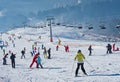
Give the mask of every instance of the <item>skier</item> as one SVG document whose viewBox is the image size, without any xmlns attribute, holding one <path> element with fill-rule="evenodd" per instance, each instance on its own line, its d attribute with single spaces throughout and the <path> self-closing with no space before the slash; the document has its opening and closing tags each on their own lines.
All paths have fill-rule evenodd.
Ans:
<svg viewBox="0 0 120 82">
<path fill-rule="evenodd" d="M 67 45 L 63 46 L 65 47 L 65 51 L 68 52 L 69 52 L 69 46 Z"/>
<path fill-rule="evenodd" d="M 58 39 L 58 45 L 61 45 L 61 41 L 62 40 Z"/>
<path fill-rule="evenodd" d="M 115 42 L 113 45 L 113 51 L 115 51 Z"/>
<path fill-rule="evenodd" d="M 57 52 L 59 47 L 59 46 L 57 44 L 56 49 Z"/>
<path fill-rule="evenodd" d="M 38 53 L 38 59 L 37 57 L 38 66 L 40 65 L 41 67 L 42 69 L 43 67 L 41 63 L 41 60 L 40 53 Z M 38 68 L 39 68 L 40 67 L 38 67 Z"/>
<path fill-rule="evenodd" d="M 6 60 L 8 53 L 4 55 L 3 60 L 3 65 L 8 65 L 6 63 L 7 61 Z"/>
<path fill-rule="evenodd" d="M 110 54 L 112 53 L 111 49 L 112 51 L 112 47 L 111 44 L 109 44 L 105 47 L 107 48 L 107 52 L 105 53 Z"/>
<path fill-rule="evenodd" d="M 89 51 L 89 56 L 91 56 L 92 52 L 93 48 L 92 50 L 92 45 L 90 45 L 88 49 Z"/>
<path fill-rule="evenodd" d="M 65 52 L 67 52 L 67 47 L 68 46 L 64 45 L 65 49 Z"/>
<path fill-rule="evenodd" d="M 34 43 L 32 46 L 32 50 L 34 50 Z"/>
<path fill-rule="evenodd" d="M 25 59 L 25 50 L 22 50 L 21 53 L 22 54 L 21 59 L 24 57 Z"/>
<path fill-rule="evenodd" d="M 37 48 L 35 46 L 34 48 L 34 52 L 37 52 Z"/>
<path fill-rule="evenodd" d="M 42 43 L 42 51 L 44 49 L 44 45 Z"/>
<path fill-rule="evenodd" d="M 36 65 L 36 68 L 38 68 L 37 58 L 38 58 L 39 53 L 38 53 L 34 55 L 32 62 L 30 65 L 30 69 L 34 63 L 35 61 Z"/>
<path fill-rule="evenodd" d="M 5 56 L 5 49 L 3 47 L 3 53 Z"/>
<path fill-rule="evenodd" d="M 47 58 L 47 54 L 46 47 L 44 47 L 44 51 L 43 52 L 44 58 Z"/>
<path fill-rule="evenodd" d="M 69 46 L 67 44 L 66 49 L 66 51 L 69 52 Z"/>
<path fill-rule="evenodd" d="M 49 48 L 48 51 L 48 59 L 52 58 L 51 57 L 51 48 Z"/>
<path fill-rule="evenodd" d="M 40 53 L 40 47 L 38 47 L 38 53 Z"/>
<path fill-rule="evenodd" d="M 24 47 L 24 51 L 26 54 L 26 47 Z"/>
<path fill-rule="evenodd" d="M 16 46 L 14 42 L 13 45 L 14 48 Z"/>
<path fill-rule="evenodd" d="M 31 55 L 32 57 L 35 53 L 33 49 L 30 53 L 31 53 Z"/>
<path fill-rule="evenodd" d="M 10 57 L 12 66 L 12 68 L 15 68 L 15 58 L 16 58 L 15 54 L 12 53 Z"/>
<path fill-rule="evenodd" d="M 77 54 L 74 59 L 75 60 L 77 60 L 78 61 L 77 66 L 75 73 L 75 77 L 77 77 L 79 69 L 80 65 L 81 67 L 81 69 L 86 76 L 87 74 L 84 68 L 84 60 L 85 58 L 81 51 L 82 50 L 78 50 Z"/>
</svg>

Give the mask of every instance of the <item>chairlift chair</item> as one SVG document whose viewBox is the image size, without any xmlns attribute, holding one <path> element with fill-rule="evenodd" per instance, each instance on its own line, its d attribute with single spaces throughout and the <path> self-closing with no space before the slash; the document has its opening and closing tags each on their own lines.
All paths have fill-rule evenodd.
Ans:
<svg viewBox="0 0 120 82">
<path fill-rule="evenodd" d="M 91 26 L 87 28 L 90 30 L 94 28 Z"/>
<path fill-rule="evenodd" d="M 82 29 L 84 27 L 80 26 L 79 25 L 78 29 Z"/>
<path fill-rule="evenodd" d="M 98 27 L 102 28 L 100 29 L 105 29 L 107 28 L 103 25 Z"/>
<path fill-rule="evenodd" d="M 116 28 L 120 28 L 120 25 L 116 25 Z"/>
</svg>

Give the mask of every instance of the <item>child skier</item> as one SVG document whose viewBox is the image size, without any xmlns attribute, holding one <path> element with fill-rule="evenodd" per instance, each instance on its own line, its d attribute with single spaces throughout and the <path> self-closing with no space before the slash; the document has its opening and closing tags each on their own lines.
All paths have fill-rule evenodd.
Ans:
<svg viewBox="0 0 120 82">
<path fill-rule="evenodd" d="M 74 59 L 75 60 L 77 60 L 78 61 L 77 66 L 75 73 L 75 77 L 77 77 L 79 69 L 80 65 L 81 67 L 81 69 L 86 76 L 87 74 L 84 68 L 84 60 L 85 58 L 81 51 L 82 50 L 78 50 L 78 52 Z"/>
<path fill-rule="evenodd" d="M 40 64 L 41 68 L 43 68 L 43 67 L 41 63 L 41 58 L 39 52 L 38 54 L 38 59 L 37 57 L 38 66 L 38 68 Z"/>
</svg>

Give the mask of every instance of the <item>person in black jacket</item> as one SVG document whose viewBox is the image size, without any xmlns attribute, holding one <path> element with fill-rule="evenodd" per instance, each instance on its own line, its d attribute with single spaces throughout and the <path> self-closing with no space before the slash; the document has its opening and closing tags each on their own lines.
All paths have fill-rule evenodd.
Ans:
<svg viewBox="0 0 120 82">
<path fill-rule="evenodd" d="M 52 58 L 51 57 L 51 48 L 49 48 L 48 51 L 48 59 Z"/>
<path fill-rule="evenodd" d="M 21 53 L 22 54 L 21 59 L 24 57 L 25 59 L 25 50 L 22 50 Z"/>
<path fill-rule="evenodd" d="M 109 54 L 112 54 L 112 48 L 111 44 L 109 44 L 105 47 L 107 48 L 107 52 L 105 53 Z"/>
<path fill-rule="evenodd" d="M 6 60 L 8 53 L 4 55 L 3 60 L 3 65 L 7 65 L 7 60 Z"/>
<path fill-rule="evenodd" d="M 91 44 L 88 49 L 89 51 L 89 56 L 93 55 L 92 54 L 92 49 L 93 51 L 92 46 Z"/>
<path fill-rule="evenodd" d="M 12 53 L 10 57 L 12 66 L 12 68 L 15 68 L 15 58 L 16 58 L 15 54 Z"/>
</svg>

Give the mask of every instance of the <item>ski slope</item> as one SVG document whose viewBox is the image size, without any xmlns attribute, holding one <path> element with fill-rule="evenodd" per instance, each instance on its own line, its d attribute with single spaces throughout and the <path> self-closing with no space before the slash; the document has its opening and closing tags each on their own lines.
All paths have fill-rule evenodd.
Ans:
<svg viewBox="0 0 120 82">
<path fill-rule="evenodd" d="M 53 28 L 53 42 L 49 42 L 49 28 L 45 27 L 47 28 L 38 28 L 40 29 L 32 28 L 20 28 L 9 31 L 6 33 L 2 34 L 2 38 L 3 40 L 8 42 L 9 46 L 5 49 L 7 53 L 10 50 L 14 53 L 16 54 L 16 66 L 15 70 L 11 65 L 10 54 L 8 55 L 7 62 L 8 65 L 2 65 L 3 59 L 2 61 L 3 55 L 3 50 L 0 49 L 0 54 L 1 52 L 0 59 L 0 82 L 120 82 L 120 63 L 119 65 L 120 59 L 120 51 L 113 52 L 113 54 L 106 54 L 106 45 L 111 42 L 89 41 L 90 40 L 73 39 L 77 37 L 71 34 L 77 31 L 70 28 L 59 27 Z M 78 75 L 81 77 L 74 77 L 74 75 L 76 67 L 76 61 L 74 61 L 74 57 L 79 49 L 83 51 L 81 52 L 85 55 L 86 59 L 85 64 L 85 69 L 88 74 L 88 76 L 84 76 L 80 69 Z M 34 42 L 38 42 L 37 47 L 40 47 L 40 54 L 42 61 L 43 69 L 39 68 L 36 68 L 36 67 L 35 63 L 32 68 L 29 68 L 30 65 L 32 61 L 32 58 L 30 53 L 32 49 L 32 46 Z M 43 50 L 41 48 L 42 43 L 47 49 L 51 48 L 51 59 L 44 58 L 43 54 Z M 7 39 L 12 35 L 10 34 L 15 34 L 14 38 L 13 36 L 16 45 L 17 46 L 13 47 L 12 42 Z M 26 55 L 25 53 L 26 58 L 21 59 L 21 51 L 25 46 L 26 48 Z M 89 52 L 88 51 L 88 47 L 89 45 L 93 45 L 93 52 L 92 56 L 88 56 Z M 56 46 L 58 42 L 58 37 L 61 41 L 61 44 L 58 51 L 56 51 Z M 65 52 L 64 47 L 64 45 L 69 45 L 70 49 L 70 52 Z M 116 46 L 120 48 L 120 43 L 116 41 Z M 23 36 L 22 37 L 21 39 L 16 38 L 19 36 Z M 71 36 L 71 38 L 66 38 L 67 35 Z M 41 39 L 38 39 L 39 36 L 41 36 Z"/>
</svg>

